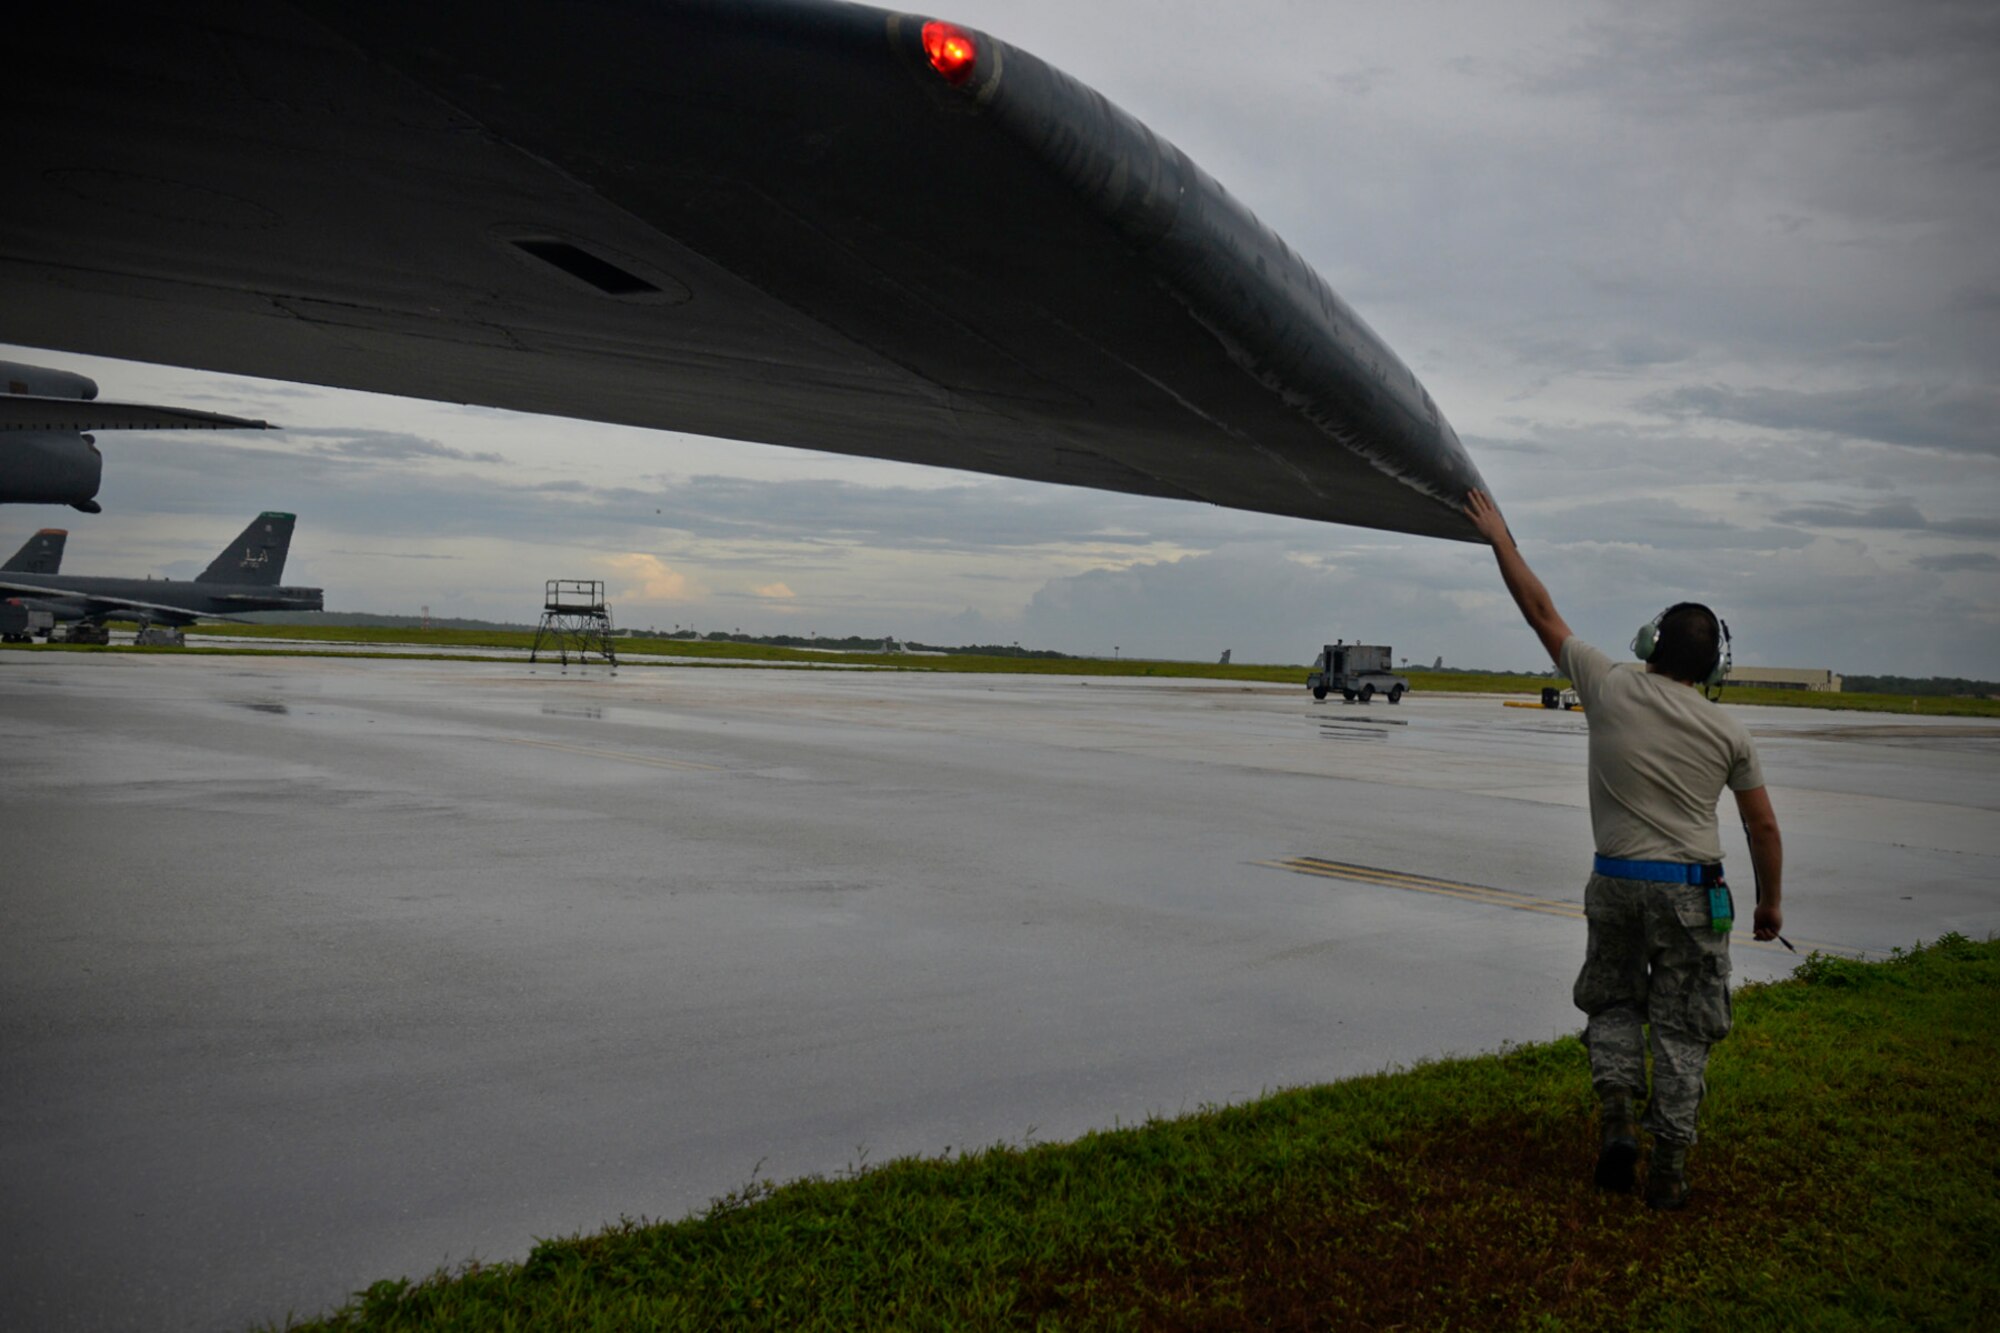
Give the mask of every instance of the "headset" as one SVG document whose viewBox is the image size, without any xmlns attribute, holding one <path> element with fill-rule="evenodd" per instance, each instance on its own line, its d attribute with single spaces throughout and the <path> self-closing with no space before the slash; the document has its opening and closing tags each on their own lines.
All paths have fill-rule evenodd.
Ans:
<svg viewBox="0 0 2000 1333">
<path fill-rule="evenodd" d="M 1630 647 L 1638 660 L 1651 662 L 1662 640 L 1660 626 L 1665 617 L 1679 605 L 1693 605 L 1708 614 L 1718 630 L 1719 652 L 1711 669 L 1699 685 L 1711 701 L 1719 700 L 1721 687 L 1733 663 L 1731 635 L 1727 623 L 1705 605 L 1678 603 L 1665 609 L 1637 631 Z"/>
</svg>

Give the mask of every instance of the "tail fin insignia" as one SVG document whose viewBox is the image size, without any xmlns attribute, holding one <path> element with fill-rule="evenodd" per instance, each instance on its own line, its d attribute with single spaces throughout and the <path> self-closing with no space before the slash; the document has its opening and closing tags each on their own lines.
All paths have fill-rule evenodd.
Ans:
<svg viewBox="0 0 2000 1333">
<path fill-rule="evenodd" d="M 271 511 L 260 515 L 197 577 L 196 582 L 234 584 L 244 586 L 276 586 L 281 582 L 285 561 L 296 520 L 294 514 Z"/>
<path fill-rule="evenodd" d="M 28 539 L 16 554 L 0 567 L 0 572 L 54 575 L 59 573 L 68 531 L 61 529 L 42 529 Z"/>
</svg>

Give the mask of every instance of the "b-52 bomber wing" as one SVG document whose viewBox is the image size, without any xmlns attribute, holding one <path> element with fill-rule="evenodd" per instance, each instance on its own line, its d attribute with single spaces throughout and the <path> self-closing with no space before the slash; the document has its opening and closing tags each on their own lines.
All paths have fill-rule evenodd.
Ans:
<svg viewBox="0 0 2000 1333">
<path fill-rule="evenodd" d="M 191 624 L 200 619 L 235 621 L 239 618 L 210 611 L 192 612 L 183 607 L 118 596 L 87 594 L 31 583 L 0 580 L 0 594 L 7 599 L 56 611 L 60 620 L 141 618 L 168 624 Z M 300 609 L 319 609 L 316 605 Z"/>
<path fill-rule="evenodd" d="M 197 410 L 131 403 L 83 401 L 73 399 L 0 394 L 0 431 L 174 430 L 179 429 L 270 429 L 266 421 Z"/>
<path fill-rule="evenodd" d="M 97 400 L 97 384 L 87 377 L 70 371 L 0 360 L 0 503 L 62 503 L 89 512 L 100 512 L 96 497 L 104 464 L 93 437 L 83 432 L 99 430 L 230 429 L 269 429 L 268 422 L 191 409 Z"/>
<path fill-rule="evenodd" d="M 1297 254 L 1179 150 L 1085 85 L 996 36 L 924 17 L 823 0 L 473 0 L 76 3 L 34 7 L 9 23 L 14 48 L 38 53 L 9 71 L 0 134 L 12 182 L 0 222 L 0 341 L 790 445 L 1472 540 L 1458 503 L 1481 479 L 1437 405 L 1400 360 Z"/>
</svg>

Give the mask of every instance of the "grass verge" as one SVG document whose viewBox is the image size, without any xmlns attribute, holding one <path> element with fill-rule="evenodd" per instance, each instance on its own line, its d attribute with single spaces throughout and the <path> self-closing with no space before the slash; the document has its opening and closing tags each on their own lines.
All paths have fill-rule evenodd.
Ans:
<svg viewBox="0 0 2000 1333">
<path fill-rule="evenodd" d="M 1086 1137 L 1075 1143 L 896 1161 L 839 1179 L 752 1185 L 677 1224 L 624 1223 L 601 1234 L 542 1242 L 526 1260 L 377 1284 L 310 1329 L 1122 1328 L 1957 1329 L 2000 1326 L 1999 1080 L 2000 944 L 1951 936 L 1872 965 L 1813 955 L 1791 980 L 1739 991 L 1736 1032 L 1716 1048 L 1689 1210 L 1665 1215 L 1588 1187 L 1594 1145 L 1585 1053 L 1574 1038 L 1268 1096 L 1253 1103 Z"/>
</svg>

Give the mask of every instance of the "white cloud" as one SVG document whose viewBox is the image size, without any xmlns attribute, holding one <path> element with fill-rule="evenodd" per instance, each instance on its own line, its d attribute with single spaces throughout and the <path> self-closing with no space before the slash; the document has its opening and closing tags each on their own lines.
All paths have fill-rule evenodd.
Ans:
<svg viewBox="0 0 2000 1333">
<path fill-rule="evenodd" d="M 632 580 L 609 594 L 613 599 L 642 603 L 662 603 L 698 600 L 700 594 L 686 575 L 669 567 L 655 555 L 634 552 L 601 557 L 598 563 Z"/>
</svg>

